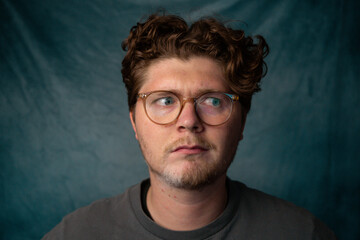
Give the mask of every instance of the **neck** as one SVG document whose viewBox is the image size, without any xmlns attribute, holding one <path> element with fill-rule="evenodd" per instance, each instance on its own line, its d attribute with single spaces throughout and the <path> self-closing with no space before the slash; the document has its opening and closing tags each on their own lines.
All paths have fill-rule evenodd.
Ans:
<svg viewBox="0 0 360 240">
<path fill-rule="evenodd" d="M 148 192 L 146 201 L 148 209 L 154 221 L 161 226 L 168 229 L 178 231 L 188 231 L 200 228 L 208 224 L 217 218 L 225 209 L 227 201 L 226 174 L 219 178 L 213 183 L 198 190 L 187 190 L 175 188 L 168 185 L 152 174 L 150 174 L 151 185 Z"/>
</svg>

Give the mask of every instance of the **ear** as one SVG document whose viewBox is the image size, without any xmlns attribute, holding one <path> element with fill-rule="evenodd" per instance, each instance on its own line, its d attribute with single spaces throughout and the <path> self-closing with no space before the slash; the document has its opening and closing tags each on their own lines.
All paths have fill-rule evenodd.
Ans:
<svg viewBox="0 0 360 240">
<path fill-rule="evenodd" d="M 136 126 L 134 116 L 135 112 L 132 112 L 135 110 L 133 110 L 129 112 L 130 119 L 133 129 L 134 130 L 136 139 L 138 140 L 138 138 Z"/>
</svg>

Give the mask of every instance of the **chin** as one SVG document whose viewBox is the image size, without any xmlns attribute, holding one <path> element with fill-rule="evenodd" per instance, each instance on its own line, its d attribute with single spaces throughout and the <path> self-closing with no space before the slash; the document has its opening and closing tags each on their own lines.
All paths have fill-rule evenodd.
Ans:
<svg viewBox="0 0 360 240">
<path fill-rule="evenodd" d="M 180 189 L 189 190 L 199 190 L 213 183 L 221 176 L 226 173 L 227 168 L 221 167 L 217 165 L 207 166 L 199 166 L 198 164 L 194 164 L 194 162 L 189 162 L 183 166 L 180 172 L 178 168 L 174 169 L 176 170 L 166 169 L 160 174 L 155 172 L 164 182 L 170 186 Z"/>
</svg>

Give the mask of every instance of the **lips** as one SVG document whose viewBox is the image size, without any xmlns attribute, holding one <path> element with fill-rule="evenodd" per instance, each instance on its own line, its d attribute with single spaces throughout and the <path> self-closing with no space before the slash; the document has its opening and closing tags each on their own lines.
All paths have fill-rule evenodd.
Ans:
<svg viewBox="0 0 360 240">
<path fill-rule="evenodd" d="M 190 145 L 183 145 L 176 148 L 171 152 L 175 153 L 192 154 L 197 154 L 202 153 L 208 151 L 208 149 L 198 145 L 188 146 Z"/>
</svg>

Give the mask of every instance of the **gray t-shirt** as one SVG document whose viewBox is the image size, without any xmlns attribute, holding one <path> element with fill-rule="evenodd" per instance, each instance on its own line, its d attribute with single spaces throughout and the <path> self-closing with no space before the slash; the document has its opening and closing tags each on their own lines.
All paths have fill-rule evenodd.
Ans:
<svg viewBox="0 0 360 240">
<path fill-rule="evenodd" d="M 81 240 L 104 239 L 108 240 L 119 239 L 143 240 L 148 239 L 192 240 L 205 239 L 268 239 L 275 240 L 288 239 L 294 240 L 319 239 L 330 240 L 336 238 L 333 232 L 306 210 L 298 207 L 293 204 L 250 188 L 239 182 L 233 181 L 228 179 L 227 183 L 229 196 L 226 208 L 218 218 L 203 228 L 191 231 L 171 231 L 158 225 L 144 212 L 141 201 L 141 190 L 144 186 L 149 184 L 149 179 L 128 189 L 125 193 L 111 198 L 97 201 L 88 206 L 81 208 L 66 216 L 54 229 L 44 236 L 43 240 L 52 239 Z"/>
</svg>

